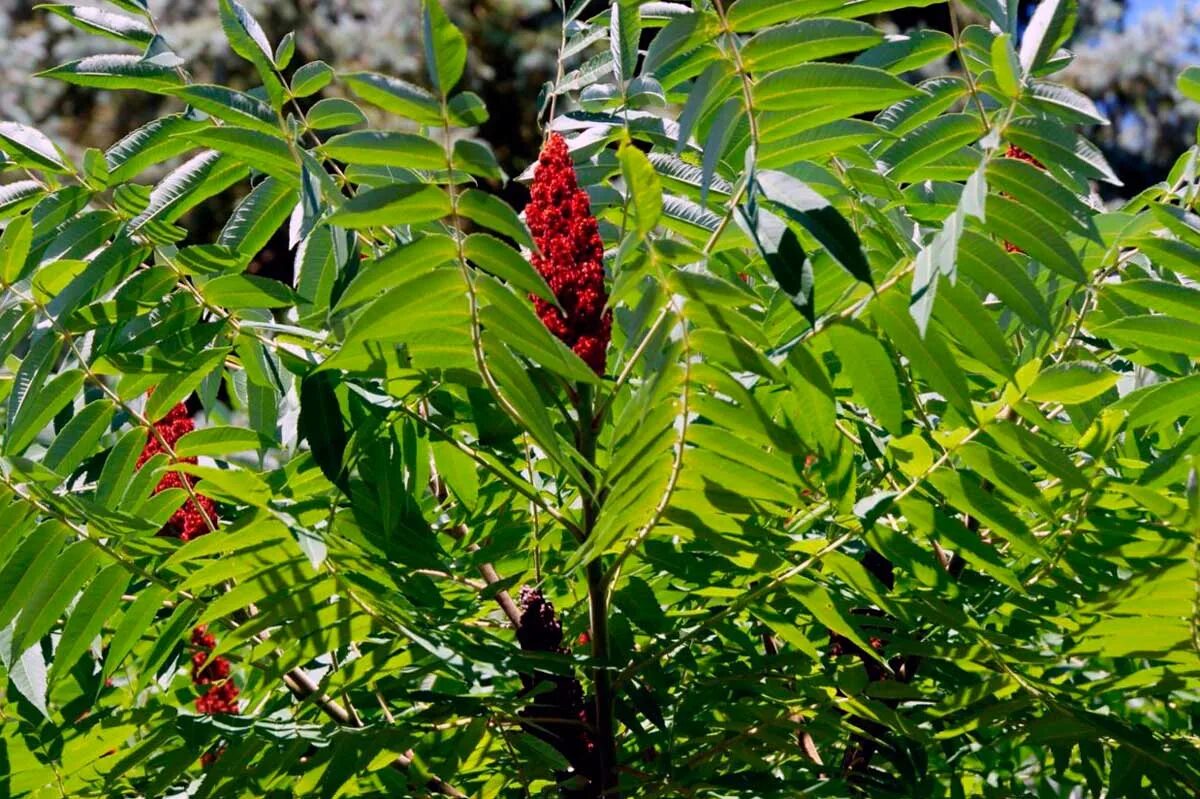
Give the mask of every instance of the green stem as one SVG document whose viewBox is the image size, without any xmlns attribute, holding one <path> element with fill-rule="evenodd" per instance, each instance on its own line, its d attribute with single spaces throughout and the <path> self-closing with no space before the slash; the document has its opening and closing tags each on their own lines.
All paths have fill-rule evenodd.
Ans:
<svg viewBox="0 0 1200 799">
<path fill-rule="evenodd" d="M 610 661 L 606 583 L 601 559 L 598 554 L 586 567 L 589 598 L 592 655 L 595 662 L 593 669 L 593 684 L 595 695 L 595 721 L 597 732 L 597 750 L 602 793 L 607 797 L 619 797 L 617 777 L 613 686 L 608 666 Z M 594 465 L 596 452 L 596 420 L 593 404 L 593 390 L 591 385 L 580 383 L 577 388 L 578 434 L 578 450 L 587 463 Z M 599 511 L 599 503 L 595 496 L 594 476 L 592 470 L 585 470 L 584 479 L 587 484 L 582 492 L 583 528 L 585 539 L 592 534 Z"/>
</svg>

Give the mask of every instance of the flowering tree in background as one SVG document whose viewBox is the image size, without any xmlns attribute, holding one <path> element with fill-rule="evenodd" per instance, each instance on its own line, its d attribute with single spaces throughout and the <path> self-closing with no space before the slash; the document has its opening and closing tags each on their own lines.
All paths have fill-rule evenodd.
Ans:
<svg viewBox="0 0 1200 799">
<path fill-rule="evenodd" d="M 561 9 L 553 79 L 536 101 L 541 152 L 523 175 L 507 175 L 486 136 L 490 110 L 468 86 L 468 42 L 437 0 L 419 3 L 420 77 L 297 57 L 299 38 L 234 0 L 216 0 L 221 39 L 253 77 L 234 86 L 198 75 L 210 50 L 179 51 L 143 0 L 113 0 L 103 8 L 57 4 L 40 11 L 97 36 L 97 50 L 41 72 L 77 93 L 150 94 L 162 112 L 106 147 L 65 147 L 27 121 L 0 121 L 0 400 L 0 787 L 9 796 L 952 797 L 1195 797 L 1200 786 L 1195 695 L 1200 682 L 1200 489 L 1197 478 L 1200 240 L 1198 148 L 1184 150 L 1161 180 L 1114 209 L 1100 207 L 1094 187 L 1121 181 L 1080 128 L 1104 121 L 1096 103 L 1060 81 L 1078 14 L 1070 0 L 1044 0 L 1027 20 L 992 0 L 944 7 L 952 30 L 888 34 L 873 22 L 906 12 L 903 0 L 566 3 Z M 280 281 L 255 268 L 270 247 L 286 253 Z M 1200 101 L 1200 67 L 1178 76 L 1178 95 Z M 530 185 L 524 209 L 507 203 L 509 180 Z M 231 208 L 216 230 L 197 211 Z"/>
<path fill-rule="evenodd" d="M 1075 58 L 1057 78 L 1098 102 L 1105 122 L 1089 121 L 1083 132 L 1100 146 L 1125 186 L 1099 186 L 1105 196 L 1127 197 L 1156 181 L 1181 151 L 1195 141 L 1200 106 L 1177 90 L 1175 79 L 1182 68 L 1200 59 L 1200 18 L 1188 0 L 1081 0 L 1072 48 Z M 39 126 L 76 156 L 89 146 L 102 147 L 167 108 L 161 96 L 80 89 L 32 77 L 31 64 L 40 69 L 88 55 L 110 52 L 122 46 L 78 30 L 57 14 L 39 13 L 27 0 L 0 0 L 0 103 L 16 121 Z M 463 78 L 492 105 L 505 105 L 504 118 L 485 122 L 486 135 L 505 169 L 520 171 L 535 154 L 539 133 L 535 124 L 539 87 L 554 75 L 560 25 L 553 0 L 489 0 L 485 3 L 446 0 L 447 14 L 465 28 L 472 68 Z M 325 60 L 336 68 L 375 70 L 418 81 L 422 68 L 419 0 L 301 0 L 287 3 L 249 0 L 244 4 L 268 30 L 295 30 L 298 58 Z M 188 62 L 197 81 L 252 82 L 253 69 L 227 49 L 215 5 L 207 0 L 176 0 L 155 10 L 158 28 Z M 886 32 L 906 35 L 930 27 L 952 32 L 946 4 L 913 8 L 893 7 L 866 17 Z M 200 206 L 207 221 L 219 228 L 237 195 L 227 195 Z M 564 60 L 571 69 L 599 51 L 604 42 L 580 43 Z M 962 3 L 962 21 L 989 24 L 984 4 Z M 1020 0 L 1016 24 L 1025 25 L 1037 3 Z M 923 66 L 929 76 L 945 72 L 952 55 Z M 374 126 L 387 127 L 397 122 L 366 108 Z M 603 0 L 592 0 L 583 13 L 603 9 Z M 510 202 L 521 202 L 519 188 L 505 193 Z M 333 84 L 326 90 L 337 96 L 342 90 Z M 102 8 L 104 0 L 85 0 Z"/>
</svg>

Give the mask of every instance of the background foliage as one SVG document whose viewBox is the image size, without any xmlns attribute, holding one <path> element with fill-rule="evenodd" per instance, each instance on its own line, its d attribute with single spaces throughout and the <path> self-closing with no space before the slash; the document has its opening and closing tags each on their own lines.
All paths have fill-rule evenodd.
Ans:
<svg viewBox="0 0 1200 799">
<path fill-rule="evenodd" d="M 898 0 L 575 3 L 554 15 L 559 44 L 532 118 L 565 135 L 603 237 L 614 338 L 599 377 L 540 324 L 528 295 L 551 293 L 527 259 L 534 242 L 511 199 L 510 176 L 488 142 L 491 119 L 469 73 L 485 68 L 440 4 L 425 0 L 394 79 L 347 58 L 311 61 L 304 38 L 230 0 L 215 3 L 221 36 L 198 41 L 160 26 L 142 0 L 113 0 L 102 13 L 60 4 L 40 10 L 95 35 L 88 48 L 41 74 L 70 87 L 64 97 L 151 95 L 153 119 L 106 148 L 62 146 L 25 121 L 0 123 L 0 321 L 4 429 L 0 470 L 0 662 L 5 686 L 0 781 L 9 796 L 323 795 L 616 796 L 1195 796 L 1200 783 L 1194 702 L 1200 661 L 1200 506 L 1196 478 L 1200 281 L 1197 148 L 1187 148 L 1155 182 L 1107 208 L 1095 188 L 1121 178 L 1080 130 L 1105 130 L 1102 107 L 1061 82 L 1080 10 L 1070 0 L 1045 0 L 1027 17 L 1014 2 L 918 3 L 950 26 L 885 34 L 882 15 L 914 13 Z M 529 707 L 554 677 L 581 679 L 598 768 L 576 775 Z M 189 638 L 206 624 L 239 692 L 239 714 L 197 713 Z M 542 653 L 518 646 L 510 591 L 528 583 L 554 602 L 571 651 Z M 156 533 L 194 492 L 216 501 L 218 530 L 186 542 Z M 152 426 L 180 401 L 195 411 L 196 429 L 166 443 Z M 286 254 L 280 281 L 253 272 L 271 242 Z M 1179 76 L 1171 96 L 1200 102 L 1200 68 Z M 215 49 L 244 63 L 230 78 L 207 65 Z M 334 43 L 351 28 L 313 23 Z M 139 465 L 147 440 L 171 446 Z M 172 472 L 180 487 L 153 491 Z"/>
</svg>

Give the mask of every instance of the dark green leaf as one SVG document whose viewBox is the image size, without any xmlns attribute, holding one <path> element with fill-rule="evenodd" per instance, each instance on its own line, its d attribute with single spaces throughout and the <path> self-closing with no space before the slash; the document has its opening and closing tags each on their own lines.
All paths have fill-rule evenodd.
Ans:
<svg viewBox="0 0 1200 799">
<path fill-rule="evenodd" d="M 742 58 L 748 69 L 759 71 L 776 69 L 865 49 L 883 40 L 883 32 L 862 21 L 818 18 L 807 19 L 768 29 L 751 38 L 742 48 Z"/>
<path fill-rule="evenodd" d="M 756 177 L 766 198 L 784 210 L 788 218 L 800 224 L 818 241 L 839 264 L 858 280 L 873 285 L 873 281 L 869 265 L 863 253 L 857 233 L 829 201 L 802 182 L 785 173 L 776 171 L 762 171 Z"/>
<path fill-rule="evenodd" d="M 103 674 L 107 677 L 112 675 L 139 640 L 148 630 L 152 630 L 152 622 L 162 604 L 169 596 L 167 590 L 153 583 L 141 591 L 125 611 L 117 625 L 106 654 L 103 667 Z"/>
<path fill-rule="evenodd" d="M 107 399 L 98 399 L 86 405 L 63 426 L 41 461 L 45 467 L 65 475 L 69 474 L 87 458 L 93 454 L 102 436 L 108 431 L 115 409 L 111 401 Z"/>
<path fill-rule="evenodd" d="M 857 395 L 882 427 L 897 436 L 902 432 L 903 406 L 899 388 L 899 379 L 888 352 L 874 335 L 861 325 L 851 321 L 832 325 L 827 329 L 833 348 Z"/>
<path fill-rule="evenodd" d="M 23 651 L 47 634 L 74 599 L 76 595 L 93 576 L 102 557 L 100 550 L 88 541 L 79 541 L 65 548 L 30 595 L 23 598 L 20 617 L 13 634 L 12 645 L 16 651 Z"/>
<path fill-rule="evenodd" d="M 1074 27 L 1077 12 L 1074 0 L 1043 0 L 1038 6 L 1023 34 L 1020 51 L 1020 64 L 1026 72 L 1033 72 L 1041 68 L 1057 50 L 1069 37 Z"/>
<path fill-rule="evenodd" d="M 1069 405 L 1084 403 L 1102 394 L 1115 385 L 1120 375 L 1094 362 L 1071 362 L 1056 364 L 1040 372 L 1026 393 L 1029 398 L 1038 402 L 1058 402 Z"/>
<path fill-rule="evenodd" d="M 771 73 L 762 78 L 753 89 L 756 106 L 763 110 L 797 110 L 825 106 L 835 107 L 846 117 L 866 111 L 884 108 L 894 103 L 919 94 L 918 90 L 887 72 L 876 68 L 846 64 L 812 63 L 797 66 Z"/>
<path fill-rule="evenodd" d="M 525 224 L 511 207 L 500 198 L 477 189 L 468 189 L 458 197 L 458 212 L 472 221 L 489 228 L 506 236 L 527 249 L 534 249 L 534 243 Z"/>
<path fill-rule="evenodd" d="M 647 157 L 640 150 L 628 145 L 620 150 L 619 157 L 629 199 L 629 203 L 636 223 L 636 233 L 639 238 L 643 238 L 651 232 L 659 221 L 662 211 L 662 190 L 658 176 Z"/>
<path fill-rule="evenodd" d="M 278 121 L 270 106 L 253 96 L 221 86 L 209 85 L 190 85 L 171 90 L 170 94 L 177 97 L 195 108 L 232 125 L 251 128 L 277 138 L 282 135 Z"/>
<path fill-rule="evenodd" d="M 337 379 L 329 372 L 319 372 L 308 376 L 301 382 L 299 429 L 300 436 L 308 441 L 313 456 L 321 470 L 330 481 L 345 488 L 346 484 L 343 468 L 343 461 L 348 439 L 336 393 Z"/>
<path fill-rule="evenodd" d="M 36 6 L 39 9 L 49 11 L 68 21 L 73 25 L 85 31 L 133 44 L 147 45 L 154 36 L 153 30 L 144 21 L 90 6 L 69 4 L 44 4 Z"/>
<path fill-rule="evenodd" d="M 299 165 L 286 141 L 258 130 L 227 125 L 217 128 L 211 128 L 186 134 L 193 144 L 210 148 L 238 159 L 250 167 L 294 186 L 299 185 Z"/>
<path fill-rule="evenodd" d="M 114 90 L 124 89 L 156 92 L 179 86 L 184 82 L 174 69 L 149 62 L 136 55 L 114 55 L 91 55 L 38 73 L 39 77 L 51 78 L 71 84 L 87 87 Z"/>
<path fill-rule="evenodd" d="M 0 237 L 0 280 L 5 285 L 10 285 L 19 279 L 29 253 L 32 240 L 32 221 L 30 216 L 20 216 L 9 223 Z"/>
<path fill-rule="evenodd" d="M 1109 339 L 1120 347 L 1133 349 L 1150 348 L 1196 357 L 1200 356 L 1200 323 L 1161 315 L 1135 315 L 1111 322 L 1092 329 L 1094 336 Z"/>
<path fill-rule="evenodd" d="M 464 244 L 464 254 L 479 266 L 494 275 L 504 280 L 521 291 L 539 296 L 550 302 L 555 302 L 554 295 L 541 277 L 530 263 L 517 252 L 497 238 L 484 234 L 477 233 L 469 235 Z"/>
<path fill-rule="evenodd" d="M 50 679 L 52 683 L 68 673 L 87 650 L 106 622 L 113 617 L 120 605 L 124 591 L 129 584 L 130 576 L 123 564 L 114 564 L 105 568 L 87 585 L 65 625 L 56 649 Z"/>
<path fill-rule="evenodd" d="M 458 251 L 454 241 L 444 234 L 432 234 L 399 246 L 376 259 L 366 262 L 339 300 L 337 310 L 342 311 L 376 298 L 397 285 L 424 275 L 432 268 L 456 259 Z"/>
</svg>

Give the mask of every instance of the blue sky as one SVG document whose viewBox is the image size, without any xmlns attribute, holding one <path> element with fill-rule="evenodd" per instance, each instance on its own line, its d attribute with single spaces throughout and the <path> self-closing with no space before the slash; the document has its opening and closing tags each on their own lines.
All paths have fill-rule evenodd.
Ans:
<svg viewBox="0 0 1200 799">
<path fill-rule="evenodd" d="M 1135 19 L 1146 10 L 1158 7 L 1163 7 L 1176 4 L 1180 0 L 1131 0 L 1128 13 L 1131 19 Z"/>
</svg>

